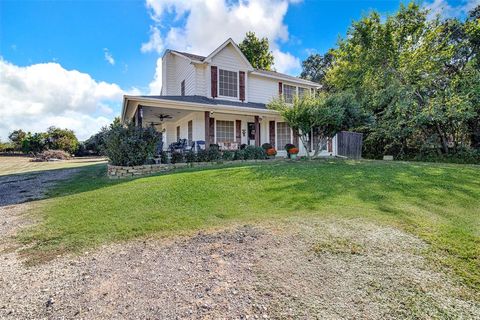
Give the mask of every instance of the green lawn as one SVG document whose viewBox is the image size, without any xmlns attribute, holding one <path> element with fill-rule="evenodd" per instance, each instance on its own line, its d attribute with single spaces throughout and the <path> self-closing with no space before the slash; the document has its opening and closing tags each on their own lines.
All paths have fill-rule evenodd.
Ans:
<svg viewBox="0 0 480 320">
<path fill-rule="evenodd" d="M 30 244 L 30 254 L 55 254 L 66 251 L 77 251 L 111 241 L 116 241 L 149 234 L 166 235 L 182 233 L 234 223 L 250 223 L 296 215 L 308 219 L 310 215 L 368 219 L 380 224 L 394 225 L 420 237 L 430 244 L 431 250 L 425 254 L 438 266 L 454 273 L 472 288 L 480 290 L 480 166 L 368 161 L 315 161 L 294 163 L 286 162 L 205 169 L 189 169 L 173 173 L 123 181 L 110 181 L 105 177 L 105 165 L 85 167 L 76 179 L 61 184 L 40 207 L 45 218 L 43 223 L 21 235 L 21 240 Z"/>
</svg>

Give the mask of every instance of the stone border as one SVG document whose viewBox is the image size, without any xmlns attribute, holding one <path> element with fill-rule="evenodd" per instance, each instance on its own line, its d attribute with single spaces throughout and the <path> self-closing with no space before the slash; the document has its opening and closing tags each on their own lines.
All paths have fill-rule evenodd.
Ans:
<svg viewBox="0 0 480 320">
<path fill-rule="evenodd" d="M 171 171 L 178 168 L 193 167 L 202 167 L 223 165 L 232 164 L 250 163 L 267 162 L 272 162 L 285 161 L 285 159 L 277 158 L 278 159 L 256 160 L 244 160 L 230 161 L 208 162 L 177 163 L 175 164 L 154 164 L 150 165 L 130 166 L 116 166 L 108 164 L 107 169 L 107 176 L 111 179 L 118 179 L 135 177 L 140 176 L 148 175 L 161 172 L 166 172 Z"/>
</svg>

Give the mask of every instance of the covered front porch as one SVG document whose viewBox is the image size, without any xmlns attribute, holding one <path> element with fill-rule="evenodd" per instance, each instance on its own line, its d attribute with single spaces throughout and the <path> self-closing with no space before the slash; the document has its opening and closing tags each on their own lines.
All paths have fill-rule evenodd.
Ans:
<svg viewBox="0 0 480 320">
<path fill-rule="evenodd" d="M 122 122 L 125 123 L 133 121 L 136 125 L 144 127 L 151 126 L 161 133 L 161 150 L 168 151 L 179 144 L 184 144 L 187 150 L 208 149 L 210 145 L 215 144 L 222 150 L 235 150 L 244 145 L 260 146 L 265 143 L 270 143 L 278 152 L 277 156 L 286 156 L 285 145 L 291 143 L 298 147 L 301 155 L 307 152 L 300 141 L 298 136 L 288 126 L 276 111 L 267 109 L 264 105 L 244 103 L 244 106 L 203 103 L 169 100 L 174 97 L 132 97 L 126 96 L 122 113 Z M 213 100 L 208 98 L 207 102 Z"/>
</svg>

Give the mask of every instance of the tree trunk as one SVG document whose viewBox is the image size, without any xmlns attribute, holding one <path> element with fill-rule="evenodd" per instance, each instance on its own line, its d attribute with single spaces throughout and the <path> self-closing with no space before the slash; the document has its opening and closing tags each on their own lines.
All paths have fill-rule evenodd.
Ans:
<svg viewBox="0 0 480 320">
<path fill-rule="evenodd" d="M 437 132 L 439 135 L 441 141 L 442 147 L 442 151 L 443 149 L 444 154 L 448 154 L 448 142 L 438 123 L 435 123 L 436 128 Z"/>
</svg>

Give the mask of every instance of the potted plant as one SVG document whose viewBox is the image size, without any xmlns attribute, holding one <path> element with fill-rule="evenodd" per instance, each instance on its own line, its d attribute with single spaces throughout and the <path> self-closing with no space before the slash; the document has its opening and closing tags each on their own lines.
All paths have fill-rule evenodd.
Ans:
<svg viewBox="0 0 480 320">
<path fill-rule="evenodd" d="M 291 148 L 287 151 L 289 155 L 290 159 L 295 160 L 297 157 L 298 152 L 299 154 L 299 149 L 295 147 L 293 148 Z"/>
<path fill-rule="evenodd" d="M 267 148 L 266 153 L 269 159 L 274 159 L 277 153 L 277 151 L 274 147 L 268 149 Z"/>
<path fill-rule="evenodd" d="M 287 143 L 284 147 L 284 149 L 287 153 L 287 157 L 290 158 L 290 155 L 289 150 L 296 147 L 294 146 L 296 145 L 290 144 L 292 143 Z"/>
</svg>

